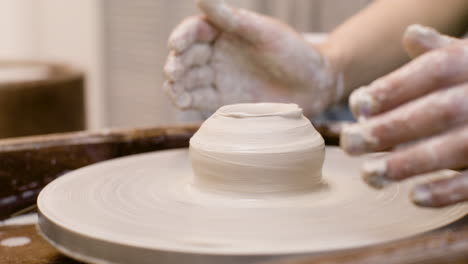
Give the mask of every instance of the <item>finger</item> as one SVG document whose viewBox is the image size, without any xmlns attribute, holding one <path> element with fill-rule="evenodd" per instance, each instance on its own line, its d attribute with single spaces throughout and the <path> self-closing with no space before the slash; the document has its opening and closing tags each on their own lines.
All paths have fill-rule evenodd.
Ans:
<svg viewBox="0 0 468 264">
<path fill-rule="evenodd" d="M 214 70 L 208 65 L 207 65 L 199 67 L 195 67 L 191 69 L 185 74 L 184 78 L 180 81 L 186 91 L 190 91 L 198 88 L 203 87 L 211 86 L 214 82 L 215 77 Z"/>
<path fill-rule="evenodd" d="M 184 65 L 191 67 L 194 66 L 201 66 L 207 64 L 211 57 L 212 53 L 212 48 L 210 45 L 206 44 L 195 44 L 188 50 L 183 54 L 181 55 L 181 59 Z"/>
<path fill-rule="evenodd" d="M 468 173 L 466 172 L 451 178 L 438 180 L 427 184 L 420 185 L 414 188 L 410 194 L 412 201 L 416 204 L 420 206 L 429 207 L 443 207 L 466 201 L 468 201 Z"/>
<path fill-rule="evenodd" d="M 434 29 L 420 25 L 415 24 L 408 27 L 404 34 L 403 41 L 404 46 L 408 54 L 413 58 L 418 56 L 429 51 L 445 47 L 452 44 L 458 40 L 458 39 L 441 34 Z"/>
<path fill-rule="evenodd" d="M 192 68 L 196 66 L 200 66 L 204 65 L 208 63 L 211 57 L 212 53 L 212 48 L 207 44 L 195 44 L 185 52 L 181 54 L 177 54 L 171 51 L 164 67 L 164 72 L 166 76 L 169 80 L 175 81 L 179 80 L 184 76 L 185 72 Z"/>
<path fill-rule="evenodd" d="M 180 80 L 187 69 L 182 60 L 180 55 L 178 55 L 174 52 L 172 50 L 169 54 L 163 69 L 167 80 L 175 81 Z"/>
<path fill-rule="evenodd" d="M 449 168 L 459 168 L 468 165 L 468 126 L 463 126 L 447 133 L 427 140 L 406 148 L 389 154 L 382 158 L 366 162 L 363 167 L 363 179 L 372 186 L 378 188 L 382 188 L 394 181 L 398 181 L 406 179 L 412 176 Z"/>
<path fill-rule="evenodd" d="M 205 88 L 200 88 L 195 90 L 190 93 L 191 97 L 191 103 L 190 107 L 191 109 L 195 109 L 201 111 L 213 111 L 219 108 L 221 105 L 219 92 L 212 86 L 209 86 Z"/>
<path fill-rule="evenodd" d="M 344 150 L 351 154 L 361 154 L 368 152 L 384 151 L 396 145 L 437 134 L 446 130 L 468 122 L 468 84 L 463 84 L 452 88 L 435 92 L 413 102 L 406 104 L 391 111 L 369 119 L 365 122 L 351 125 L 343 129 L 341 137 L 341 145 Z"/>
<path fill-rule="evenodd" d="M 194 44 L 197 43 L 209 43 L 215 40 L 215 39 L 218 34 L 218 30 L 212 26 L 202 17 L 196 16 L 198 17 L 191 17 L 186 19 L 174 30 L 169 38 L 169 48 L 178 54 L 182 53 Z"/>
<path fill-rule="evenodd" d="M 425 54 L 387 76 L 375 81 L 367 87 L 360 88 L 351 95 L 350 100 L 350 105 L 352 110 L 356 117 L 367 117 L 382 113 L 392 109 L 400 105 L 441 88 L 451 86 L 468 81 L 468 56 L 467 41 L 460 41 L 445 48 L 432 51 Z"/>
<path fill-rule="evenodd" d="M 171 100 L 174 105 L 180 109 L 185 110 L 189 109 L 203 111 L 213 111 L 221 106 L 221 97 L 217 89 L 210 85 L 203 87 L 199 87 L 190 91 L 189 91 L 179 82 L 166 81 L 163 86 L 163 90 L 168 96 Z"/>
<path fill-rule="evenodd" d="M 224 31 L 237 34 L 248 40 L 255 42 L 260 40 L 264 34 L 264 27 L 262 27 L 265 17 L 243 9 L 235 8 L 231 6 L 222 0 L 198 0 L 198 5 L 201 11 L 206 15 L 208 20 Z"/>
<path fill-rule="evenodd" d="M 180 109 L 184 110 L 190 108 L 192 99 L 191 98 L 190 94 L 186 92 L 180 84 L 180 83 L 170 81 L 166 81 L 163 86 L 163 90 L 170 99 L 174 105 Z"/>
</svg>

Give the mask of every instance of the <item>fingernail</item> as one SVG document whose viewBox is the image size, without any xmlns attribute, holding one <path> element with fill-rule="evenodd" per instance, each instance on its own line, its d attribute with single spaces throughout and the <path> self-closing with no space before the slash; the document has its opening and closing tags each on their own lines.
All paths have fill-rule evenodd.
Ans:
<svg viewBox="0 0 468 264">
<path fill-rule="evenodd" d="M 224 15 L 228 14 L 230 10 L 229 9 L 228 11 L 229 7 L 226 3 L 225 0 L 198 0 L 198 5 L 203 9 L 212 10 Z"/>
<path fill-rule="evenodd" d="M 164 66 L 164 73 L 166 76 L 166 78 L 172 81 L 177 81 L 181 79 L 183 75 L 183 70 L 184 68 L 180 60 L 180 59 L 170 56 L 172 57 L 169 57 L 165 65 Z"/>
<path fill-rule="evenodd" d="M 432 193 L 427 185 L 419 185 L 414 188 L 410 194 L 412 201 L 416 204 L 420 206 L 431 206 L 433 202 L 433 197 Z"/>
<path fill-rule="evenodd" d="M 340 141 L 341 148 L 345 150 L 348 154 L 355 155 L 363 154 L 368 150 L 372 150 L 378 144 L 378 140 L 373 136 L 372 137 L 371 129 L 368 125 L 364 124 L 353 124 L 344 127 L 341 134 Z"/>
<path fill-rule="evenodd" d="M 176 54 L 180 54 L 184 52 L 189 46 L 190 42 L 190 39 L 186 36 L 181 34 L 186 32 L 182 30 L 174 32 L 169 38 L 168 45 L 169 49 L 173 51 Z"/>
<path fill-rule="evenodd" d="M 430 35 L 435 33 L 436 32 L 434 29 L 418 24 L 413 24 L 409 26 L 408 25 L 406 32 L 404 33 L 411 35 L 411 36 Z"/>
<path fill-rule="evenodd" d="M 376 101 L 366 89 L 366 87 L 361 87 L 353 93 L 350 97 L 350 106 L 352 111 L 356 118 L 363 117 L 368 117 L 372 115 L 374 113 L 378 111 L 378 106 Z"/>
<path fill-rule="evenodd" d="M 384 159 L 377 159 L 373 160 L 366 161 L 363 165 L 362 170 L 362 177 L 364 181 L 372 187 L 378 189 L 382 189 L 393 183 L 393 181 L 387 177 L 387 161 Z"/>
</svg>

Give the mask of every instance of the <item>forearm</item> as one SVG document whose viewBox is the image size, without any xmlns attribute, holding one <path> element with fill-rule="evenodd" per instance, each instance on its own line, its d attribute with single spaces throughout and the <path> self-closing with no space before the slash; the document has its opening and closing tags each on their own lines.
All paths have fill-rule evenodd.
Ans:
<svg viewBox="0 0 468 264">
<path fill-rule="evenodd" d="M 350 19 L 335 30 L 321 47 L 326 57 L 330 59 L 333 66 L 343 79 L 344 89 L 344 95 L 349 95 L 354 89 L 367 84 L 401 66 L 409 60 L 401 43 L 402 37 L 405 30 L 410 24 L 420 24 L 431 27 L 445 34 L 456 36 L 463 34 L 467 24 L 468 10 L 468 0 L 450 0 L 446 1 L 434 0 L 380 0 L 372 4 L 367 8 Z"/>
</svg>

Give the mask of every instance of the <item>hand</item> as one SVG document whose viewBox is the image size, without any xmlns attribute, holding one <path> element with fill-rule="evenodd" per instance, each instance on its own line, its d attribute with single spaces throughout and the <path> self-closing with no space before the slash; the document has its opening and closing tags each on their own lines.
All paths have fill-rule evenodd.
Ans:
<svg viewBox="0 0 468 264">
<path fill-rule="evenodd" d="M 204 15 L 186 19 L 174 31 L 169 40 L 170 53 L 165 66 L 166 83 L 163 88 L 177 107 L 185 109 L 213 112 L 222 105 L 245 102 L 288 102 L 300 104 L 306 114 L 312 115 L 320 112 L 343 96 L 337 89 L 337 75 L 331 61 L 322 55 L 321 51 L 310 44 L 299 34 L 288 26 L 274 19 L 244 10 L 232 7 L 222 1 L 200 0 L 198 5 Z"/>
<path fill-rule="evenodd" d="M 350 104 L 355 115 L 364 121 L 346 128 L 342 131 L 341 146 L 351 154 L 360 154 L 366 152 L 387 150 L 402 143 L 410 143 L 393 151 L 380 160 L 369 161 L 363 168 L 365 180 L 374 187 L 381 188 L 394 181 L 400 181 L 416 175 L 444 169 L 462 168 L 468 166 L 468 41 L 455 39 L 439 34 L 434 30 L 418 26 L 411 26 L 406 33 L 404 41 L 406 48 L 411 55 L 423 54 L 405 66 L 365 87 L 359 89 L 350 97 Z M 468 200 L 468 173 L 464 173 L 453 178 L 438 181 L 416 187 L 411 195 L 414 202 L 423 206 L 444 206 Z"/>
</svg>

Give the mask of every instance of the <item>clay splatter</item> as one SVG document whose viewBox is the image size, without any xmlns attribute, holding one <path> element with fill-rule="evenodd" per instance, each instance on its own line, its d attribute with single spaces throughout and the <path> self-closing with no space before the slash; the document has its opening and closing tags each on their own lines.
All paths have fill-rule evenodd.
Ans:
<svg viewBox="0 0 468 264">
<path fill-rule="evenodd" d="M 0 245 L 2 246 L 9 247 L 17 247 L 26 245 L 30 243 L 31 241 L 31 239 L 27 237 L 11 237 L 0 241 Z"/>
</svg>

